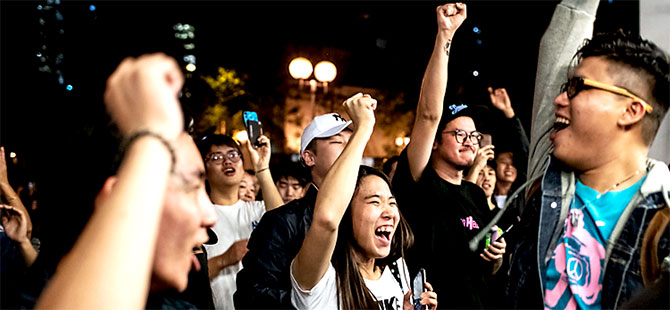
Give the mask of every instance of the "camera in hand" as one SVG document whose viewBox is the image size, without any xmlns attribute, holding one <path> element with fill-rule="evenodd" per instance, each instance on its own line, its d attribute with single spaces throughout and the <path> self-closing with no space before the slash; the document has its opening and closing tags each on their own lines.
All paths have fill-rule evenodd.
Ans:
<svg viewBox="0 0 670 310">
<path fill-rule="evenodd" d="M 413 302 L 415 310 L 428 310 L 428 305 L 424 305 L 420 304 L 421 294 L 427 290 L 425 286 L 426 280 L 426 274 L 425 269 L 421 268 L 416 275 L 413 280 L 412 286 L 413 290 Z"/>
<path fill-rule="evenodd" d="M 243 115 L 245 126 L 248 136 L 249 141 L 253 146 L 258 147 L 262 145 L 258 141 L 263 132 L 261 123 L 258 119 L 257 112 L 247 111 L 243 111 Z"/>
</svg>

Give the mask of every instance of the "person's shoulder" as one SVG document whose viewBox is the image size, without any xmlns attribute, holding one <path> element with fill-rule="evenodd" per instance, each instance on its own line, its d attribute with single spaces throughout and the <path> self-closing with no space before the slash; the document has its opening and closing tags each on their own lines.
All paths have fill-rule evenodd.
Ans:
<svg viewBox="0 0 670 310">
<path fill-rule="evenodd" d="M 461 186 L 464 188 L 465 188 L 470 191 L 475 191 L 475 189 L 481 189 L 479 186 L 472 182 L 466 180 L 462 180 L 461 182 Z"/>
<path fill-rule="evenodd" d="M 235 210 L 240 209 L 247 206 L 252 205 L 256 202 L 248 202 L 240 199 L 231 205 L 229 205 L 213 204 L 214 208 L 218 210 Z"/>
<path fill-rule="evenodd" d="M 468 181 L 463 181 L 463 183 L 467 183 L 470 192 L 470 196 L 473 200 L 477 200 L 481 203 L 488 205 L 486 194 L 482 188 L 474 183 L 472 183 Z"/>
<path fill-rule="evenodd" d="M 304 197 L 299 199 L 296 199 L 286 204 L 265 213 L 261 222 L 291 222 L 295 221 L 296 217 L 301 217 L 306 213 L 310 211 L 313 206 L 313 201 L 308 197 Z"/>
<path fill-rule="evenodd" d="M 470 182 L 471 181 L 462 180 L 461 184 L 461 188 L 465 191 L 466 191 L 472 195 L 481 196 L 479 195 L 486 197 L 484 192 L 483 189 L 474 183 Z"/>
<path fill-rule="evenodd" d="M 409 161 L 406 147 L 401 153 L 398 158 L 395 173 L 391 183 L 395 184 L 400 184 L 404 185 L 408 183 L 414 183 L 411 173 L 409 165 Z"/>
<path fill-rule="evenodd" d="M 249 206 L 253 208 L 260 208 L 265 209 L 265 202 L 263 201 L 255 201 L 247 202 L 245 201 L 246 206 Z"/>
<path fill-rule="evenodd" d="M 654 159 L 649 158 L 647 162 L 648 170 L 646 178 L 643 183 L 641 187 L 641 192 L 646 195 L 654 193 L 661 192 L 665 190 L 666 192 L 670 190 L 670 171 L 665 163 Z"/>
<path fill-rule="evenodd" d="M 429 163 L 425 168 L 419 182 L 440 182 L 444 183 L 448 185 L 452 184 L 448 182 L 440 177 L 437 172 L 432 165 L 432 164 Z"/>
<path fill-rule="evenodd" d="M 258 220 L 266 213 L 264 201 L 252 201 L 248 202 L 248 201 L 239 200 L 238 202 L 234 204 L 234 212 L 240 216 L 245 219 L 253 219 Z"/>
</svg>

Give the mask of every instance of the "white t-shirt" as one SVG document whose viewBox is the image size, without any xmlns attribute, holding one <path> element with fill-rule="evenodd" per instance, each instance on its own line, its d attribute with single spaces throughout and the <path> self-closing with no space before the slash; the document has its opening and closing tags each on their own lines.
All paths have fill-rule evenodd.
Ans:
<svg viewBox="0 0 670 310">
<path fill-rule="evenodd" d="M 300 288 L 294 277 L 292 266 L 291 269 L 291 276 L 292 288 L 291 299 L 293 306 L 299 309 L 339 309 L 337 302 L 337 287 L 336 272 L 331 262 L 326 272 L 319 282 L 310 290 L 304 290 Z M 366 285 L 378 302 L 379 309 L 386 310 L 403 310 L 404 294 L 408 292 L 410 288 L 408 284 L 409 275 L 404 260 L 401 258 L 395 262 L 399 267 L 402 290 L 393 275 L 391 269 L 387 266 L 378 280 L 372 280 L 364 279 Z"/>
<path fill-rule="evenodd" d="M 497 195 L 493 196 L 495 197 L 498 208 L 503 208 L 504 205 L 506 201 L 507 197 L 507 195 Z"/>
<path fill-rule="evenodd" d="M 208 259 L 225 253 L 235 241 L 249 238 L 252 231 L 256 226 L 265 212 L 265 204 L 261 201 L 247 202 L 241 200 L 230 206 L 214 205 L 217 216 L 216 224 L 212 227 L 218 238 L 218 242 L 213 245 L 205 245 Z M 233 294 L 236 290 L 236 275 L 242 268 L 241 262 L 236 264 L 226 267 L 211 281 L 211 285 L 215 308 L 218 309 L 234 310 L 233 298 Z"/>
</svg>

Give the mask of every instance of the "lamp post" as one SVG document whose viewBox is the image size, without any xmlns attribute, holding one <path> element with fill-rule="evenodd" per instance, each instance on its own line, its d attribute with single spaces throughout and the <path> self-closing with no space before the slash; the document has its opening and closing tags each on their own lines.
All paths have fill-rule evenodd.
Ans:
<svg viewBox="0 0 670 310">
<path fill-rule="evenodd" d="M 395 144 L 400 151 L 401 151 L 408 145 L 410 141 L 410 137 L 406 136 L 397 136 L 395 139 Z"/>
<path fill-rule="evenodd" d="M 311 61 L 304 57 L 296 57 L 289 64 L 289 72 L 291 76 L 299 81 L 300 89 L 306 84 L 309 84 L 310 88 L 310 105 L 312 109 L 312 117 L 314 117 L 316 112 L 315 105 L 316 92 L 319 85 L 322 87 L 325 94 L 328 90 L 328 84 L 334 80 L 337 74 L 337 68 L 331 61 L 321 61 L 313 67 Z M 312 75 L 313 72 L 315 79 L 309 79 Z"/>
</svg>

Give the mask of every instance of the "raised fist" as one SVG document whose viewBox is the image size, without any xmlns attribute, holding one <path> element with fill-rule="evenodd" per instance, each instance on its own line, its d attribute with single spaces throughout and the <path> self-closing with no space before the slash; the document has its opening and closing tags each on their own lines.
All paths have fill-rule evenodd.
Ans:
<svg viewBox="0 0 670 310">
<path fill-rule="evenodd" d="M 437 19 L 438 29 L 450 32 L 450 35 L 453 36 L 453 35 L 467 17 L 466 9 L 466 5 L 462 3 L 450 3 L 437 7 Z"/>
<path fill-rule="evenodd" d="M 352 120 L 353 123 L 356 128 L 366 126 L 370 129 L 374 127 L 375 119 L 374 111 L 377 105 L 377 101 L 368 94 L 359 93 L 346 100 L 343 104 L 346 111 Z"/>
<path fill-rule="evenodd" d="M 183 128 L 183 117 L 177 95 L 182 87 L 184 80 L 182 73 L 177 63 L 174 59 L 163 54 L 142 55 L 138 58 L 125 58 L 108 79 L 104 97 L 107 108 L 112 118 L 118 126 L 121 132 L 126 135 L 142 130 L 148 130 L 158 134 L 169 140 L 175 140 Z"/>
</svg>

